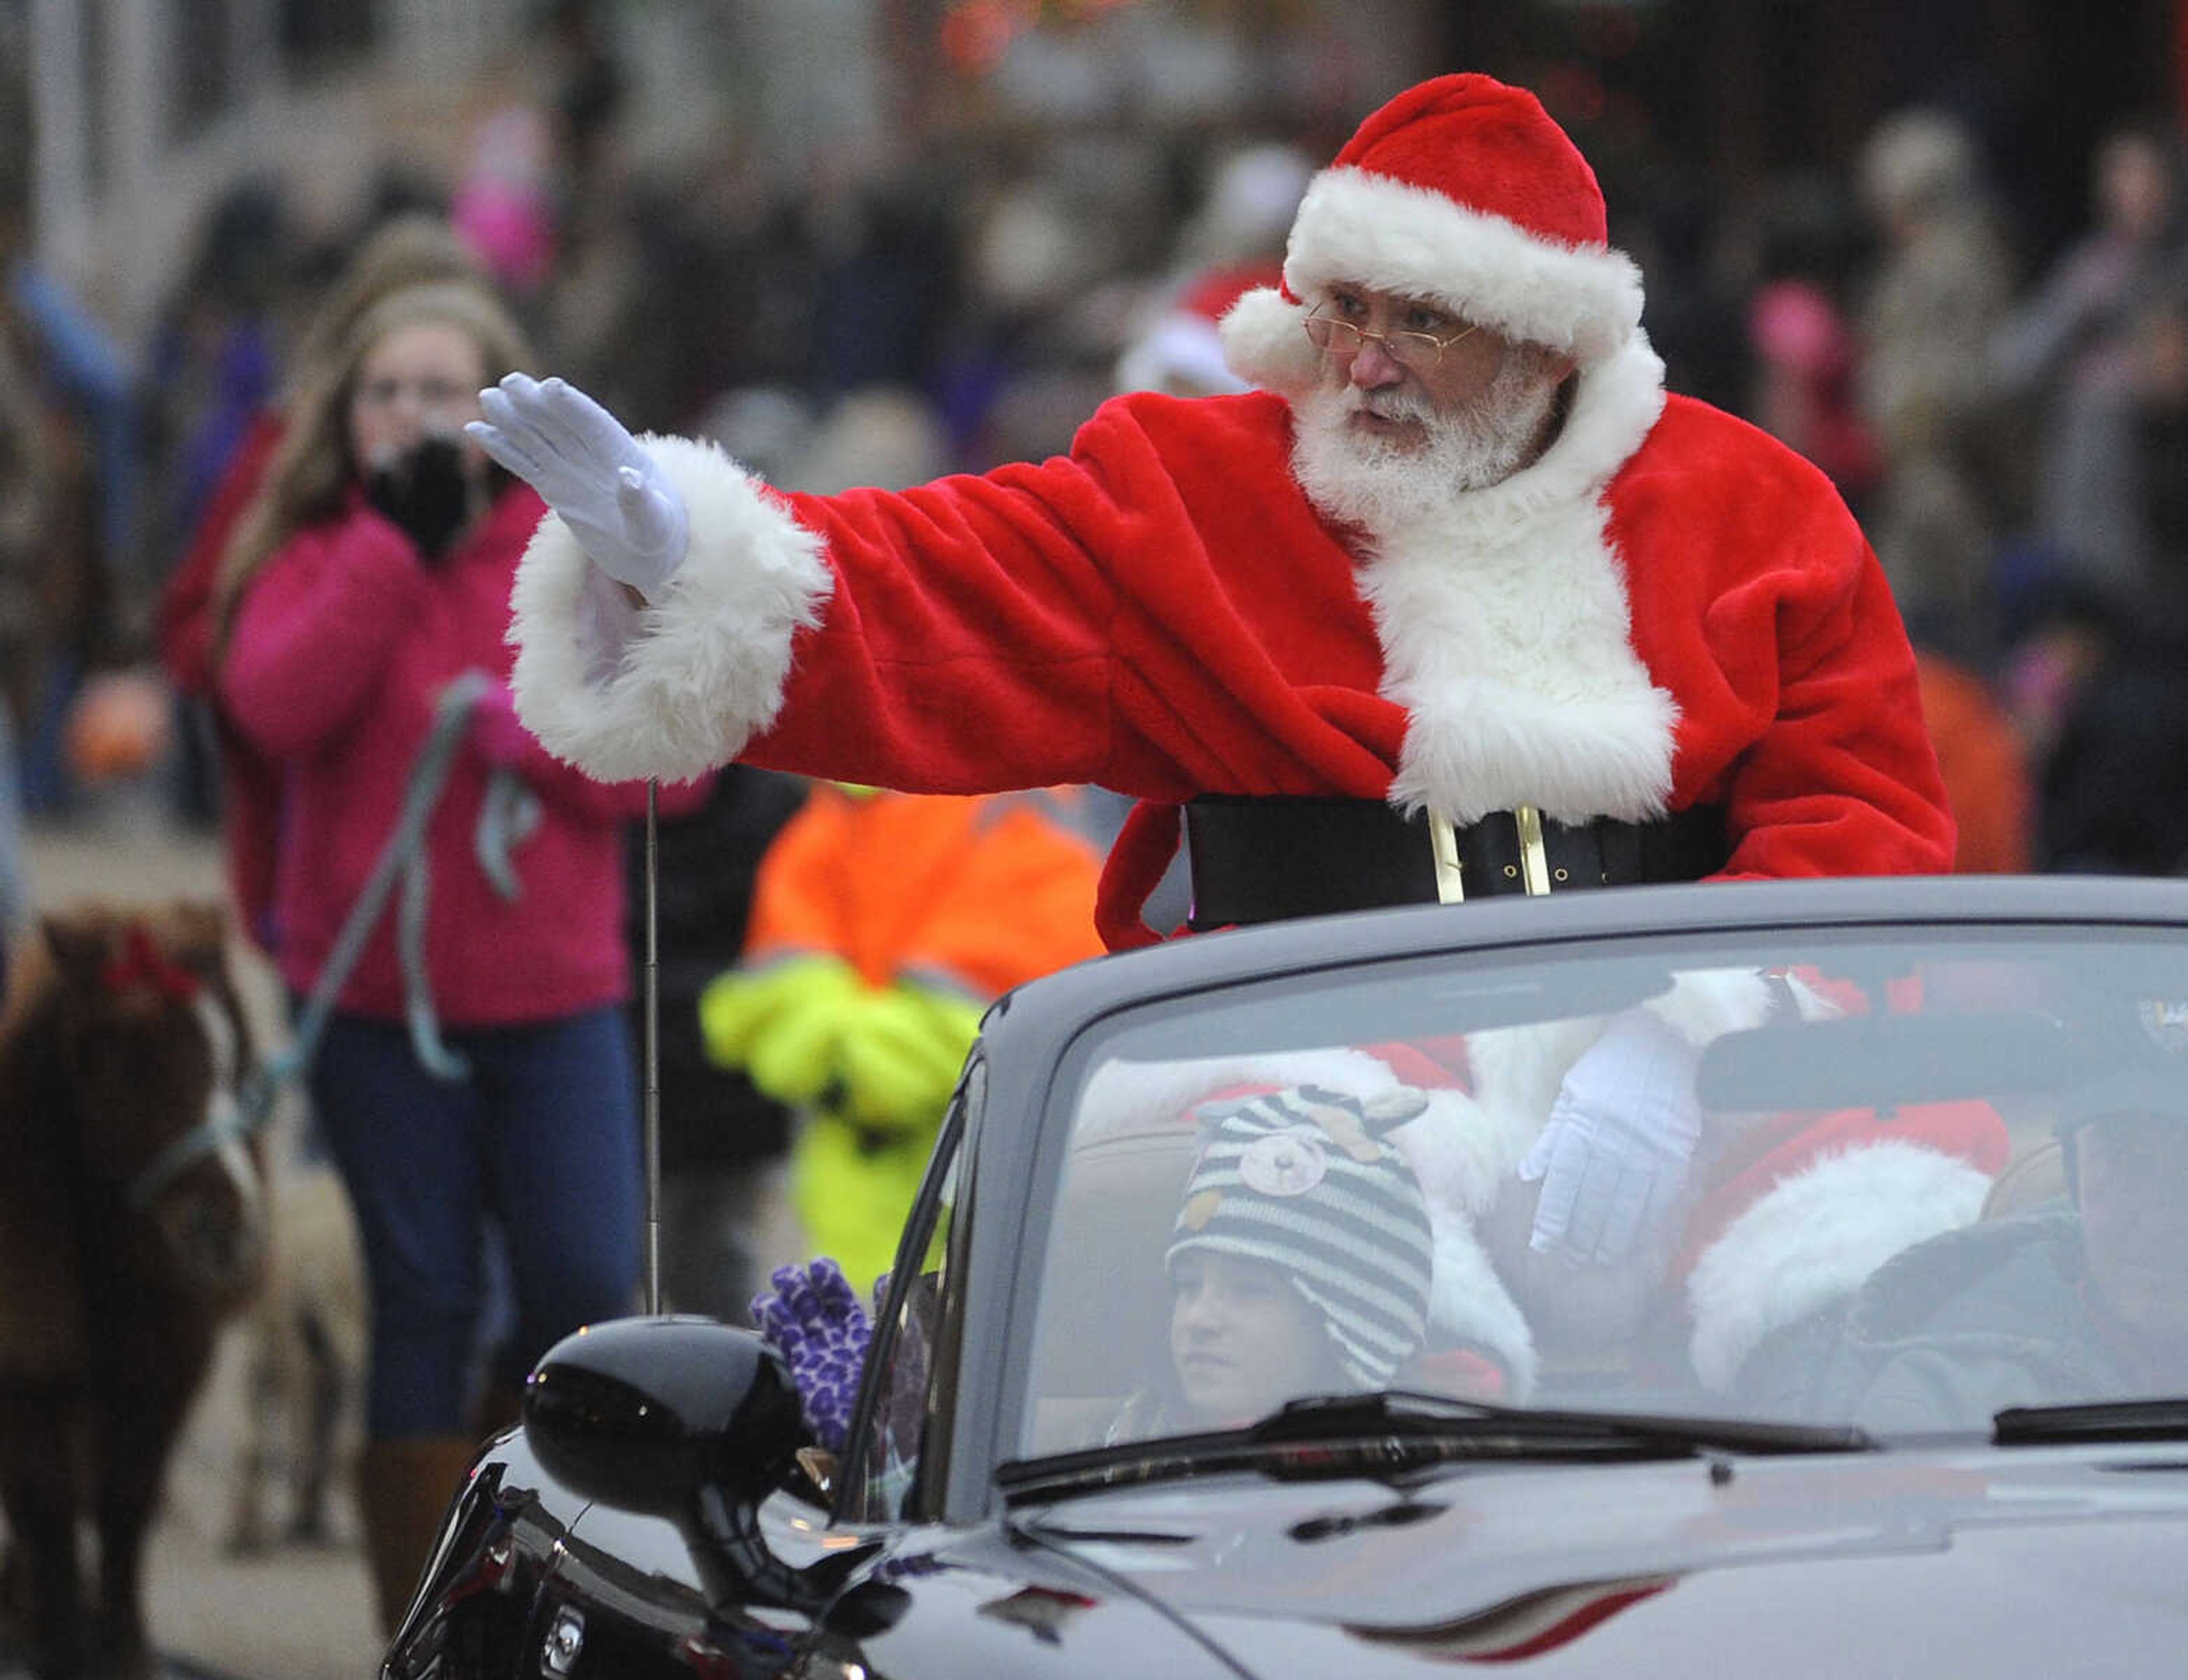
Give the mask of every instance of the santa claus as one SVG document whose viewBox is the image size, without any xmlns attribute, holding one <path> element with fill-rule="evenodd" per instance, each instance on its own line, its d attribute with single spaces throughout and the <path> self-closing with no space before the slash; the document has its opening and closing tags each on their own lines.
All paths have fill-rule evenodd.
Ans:
<svg viewBox="0 0 2188 1680">
<path fill-rule="evenodd" d="M 819 776 L 932 792 L 1095 783 L 1139 799 L 1106 868 L 1098 921 L 1113 948 L 1155 939 L 1138 910 L 1185 836 L 1198 927 L 1380 905 L 1672 879 L 1946 871 L 1954 834 L 1917 699 L 1915 665 L 1884 577 L 1849 511 L 1816 468 L 1740 420 L 1672 394 L 1643 331 L 1640 275 L 1607 241 L 1604 200 L 1587 161 L 1531 94 L 1477 75 L 1424 82 L 1371 115 L 1300 203 L 1279 283 L 1241 297 L 1221 323 L 1231 366 L 1258 389 L 1192 400 L 1138 392 L 1105 403 L 1063 456 L 888 493 L 781 494 L 703 442 L 631 435 L 578 390 L 515 374 L 483 394 L 477 441 L 551 504 L 514 589 L 515 693 L 522 717 L 552 751 L 604 779 L 685 777 L 734 758 Z M 1631 1029 L 1574 1065 L 1576 1096 L 1531 1165 L 1548 1176 L 1537 1232 L 1598 1258 L 1620 1251 L 1613 1208 L 1576 1199 L 1604 1161 L 1677 1176 L 1689 1142 L 1635 1129 L 1604 1099 L 1657 1080 L 1666 1046 Z"/>
</svg>

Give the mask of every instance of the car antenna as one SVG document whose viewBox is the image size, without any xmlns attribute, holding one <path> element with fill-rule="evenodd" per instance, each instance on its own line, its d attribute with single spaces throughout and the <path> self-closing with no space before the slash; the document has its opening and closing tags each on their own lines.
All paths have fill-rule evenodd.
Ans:
<svg viewBox="0 0 2188 1680">
<path fill-rule="evenodd" d="M 645 1305 L 647 1315 L 658 1315 L 662 1311 L 660 1282 L 660 1097 L 658 1021 L 658 936 L 657 778 L 647 779 L 644 843 L 644 913 L 645 942 L 642 981 L 643 1010 L 643 1120 L 646 1234 Z"/>
</svg>

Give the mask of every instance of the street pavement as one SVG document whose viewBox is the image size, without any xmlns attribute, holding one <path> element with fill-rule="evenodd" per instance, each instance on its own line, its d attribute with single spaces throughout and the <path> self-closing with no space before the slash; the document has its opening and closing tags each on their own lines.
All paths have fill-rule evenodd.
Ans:
<svg viewBox="0 0 2188 1680">
<path fill-rule="evenodd" d="M 177 1680 L 233 1676 L 243 1680 L 370 1680 L 382 1650 L 361 1551 L 354 1499 L 347 1474 L 340 1477 L 330 1502 L 330 1540 L 325 1544 L 279 1544 L 256 1556 L 232 1556 L 225 1548 L 234 1491 L 234 1474 L 249 1401 L 243 1331 L 232 1324 L 171 1463 L 165 1502 L 147 1548 L 145 1607 L 151 1638 Z M 30 896 L 34 909 L 57 908 L 87 896 L 155 899 L 176 894 L 224 895 L 217 837 L 178 829 L 148 790 L 120 792 L 64 826 L 35 826 L 26 838 Z M 245 952 L 237 963 L 248 1006 L 278 1041 L 278 989 L 269 970 Z M 23 1671 L 0 1652 L 0 1680 L 18 1680 Z M 341 1437 L 353 1452 L 358 1424 L 352 1414 Z M 277 1500 L 269 1512 L 277 1529 L 287 1514 Z"/>
</svg>

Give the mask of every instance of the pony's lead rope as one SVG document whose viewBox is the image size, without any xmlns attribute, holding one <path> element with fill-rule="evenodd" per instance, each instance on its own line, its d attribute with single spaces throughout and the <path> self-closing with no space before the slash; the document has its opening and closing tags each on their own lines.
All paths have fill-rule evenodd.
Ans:
<svg viewBox="0 0 2188 1680">
<path fill-rule="evenodd" d="M 241 1092 L 245 1125 L 253 1131 L 270 1123 L 275 1094 L 287 1080 L 301 1077 L 312 1061 L 337 995 L 362 955 L 387 899 L 420 860 L 426 827 L 475 704 L 490 685 L 482 673 L 468 670 L 446 685 L 437 696 L 431 730 L 411 766 L 398 819 L 338 935 L 293 1028 L 290 1046 L 284 1054 L 254 1069 Z M 422 1063 L 442 1078 L 461 1078 L 464 1066 L 439 1041 L 429 996 L 420 1000 L 414 980 L 422 974 L 422 952 L 415 963 L 405 961 L 407 1023 Z M 413 910 L 413 919 L 422 924 L 422 896 Z"/>
<path fill-rule="evenodd" d="M 646 1209 L 646 1310 L 650 1316 L 661 1313 L 660 1270 L 660 1117 L 657 956 L 657 779 L 647 780 L 645 820 L 643 1013 L 643 1113 Z"/>
</svg>

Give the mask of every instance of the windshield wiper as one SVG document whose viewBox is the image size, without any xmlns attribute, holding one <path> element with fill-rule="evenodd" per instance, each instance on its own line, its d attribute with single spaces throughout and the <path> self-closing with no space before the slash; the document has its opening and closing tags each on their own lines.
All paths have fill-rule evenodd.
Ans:
<svg viewBox="0 0 2188 1680">
<path fill-rule="evenodd" d="M 1582 1448 L 1605 1441 L 1662 1449 L 1662 1456 L 1685 1456 L 1711 1450 L 1751 1454 L 1811 1453 L 1875 1450 L 1877 1443 L 1859 1428 L 1694 1416 L 1630 1413 L 1615 1411 L 1535 1409 L 1500 1406 L 1407 1390 L 1388 1390 L 1364 1395 L 1321 1396 L 1294 1401 L 1246 1432 L 1264 1441 L 1307 1441 L 1368 1429 L 1410 1439 L 1461 1431 L 1479 1441 L 1503 1436 L 1517 1449 L 1554 1448 L 1564 1441 Z"/>
<path fill-rule="evenodd" d="M 2004 1446 L 2179 1440 L 2188 1439 L 2188 1398 L 2166 1398 L 2008 1408 L 1993 1417 L 1993 1444 Z"/>
<path fill-rule="evenodd" d="M 998 1486 L 1010 1502 L 1249 1469 L 1282 1480 L 1351 1475 L 1469 1460 L 1655 1461 L 1698 1457 L 1711 1452 L 1751 1454 L 1815 1453 L 1875 1450 L 1876 1442 L 1859 1429 L 1728 1419 L 1501 1407 L 1403 1390 L 1299 1399 L 1246 1428 L 1154 1439 L 1002 1463 L 995 1473 Z"/>
</svg>

